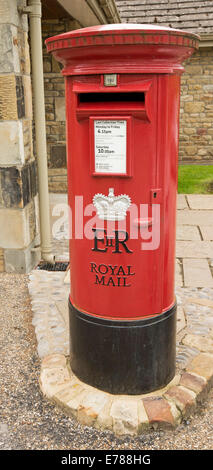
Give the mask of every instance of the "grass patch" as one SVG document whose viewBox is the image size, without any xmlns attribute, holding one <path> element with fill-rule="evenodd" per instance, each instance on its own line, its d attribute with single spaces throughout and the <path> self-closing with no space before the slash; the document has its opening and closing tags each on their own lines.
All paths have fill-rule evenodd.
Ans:
<svg viewBox="0 0 213 470">
<path fill-rule="evenodd" d="M 191 194 L 213 194 L 213 165 L 179 165 L 178 174 L 178 193 Z"/>
</svg>

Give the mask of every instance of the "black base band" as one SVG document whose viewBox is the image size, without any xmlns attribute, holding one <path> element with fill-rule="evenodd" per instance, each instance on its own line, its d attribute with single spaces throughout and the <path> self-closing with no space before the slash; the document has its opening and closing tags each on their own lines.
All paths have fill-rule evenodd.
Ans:
<svg viewBox="0 0 213 470">
<path fill-rule="evenodd" d="M 96 317 L 78 311 L 69 300 L 70 328 L 70 356 L 71 368 L 78 378 L 89 385 L 113 394 L 140 394 L 150 392 L 164 387 L 171 381 L 175 374 L 176 328 L 176 304 L 169 310 L 161 314 L 149 318 L 131 321 L 111 320 Z"/>
</svg>

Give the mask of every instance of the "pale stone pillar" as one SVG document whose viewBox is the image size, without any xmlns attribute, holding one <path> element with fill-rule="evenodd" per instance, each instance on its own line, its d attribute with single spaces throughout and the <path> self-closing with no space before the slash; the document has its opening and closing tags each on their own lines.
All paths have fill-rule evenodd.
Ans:
<svg viewBox="0 0 213 470">
<path fill-rule="evenodd" d="M 31 250 L 38 242 L 38 217 L 36 213 L 37 199 L 36 163 L 33 155 L 32 140 L 32 102 L 28 37 L 28 20 L 26 15 L 18 15 L 18 0 L 0 0 L 0 228 L 0 271 L 28 273 L 38 261 L 39 253 Z"/>
</svg>

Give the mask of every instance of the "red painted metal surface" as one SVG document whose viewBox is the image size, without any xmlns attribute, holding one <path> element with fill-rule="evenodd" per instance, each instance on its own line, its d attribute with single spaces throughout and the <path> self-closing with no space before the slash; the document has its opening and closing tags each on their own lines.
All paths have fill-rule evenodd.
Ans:
<svg viewBox="0 0 213 470">
<path fill-rule="evenodd" d="M 47 49 L 54 54 L 55 58 L 63 63 L 66 87 L 67 155 L 69 204 L 72 210 L 72 236 L 70 240 L 71 286 L 70 298 L 73 305 L 80 311 L 105 318 L 124 319 L 139 319 L 159 314 L 171 308 L 174 303 L 174 277 L 175 255 L 178 136 L 180 75 L 183 70 L 181 63 L 198 47 L 198 36 L 181 31 L 144 25 L 109 25 L 73 31 L 46 40 Z M 124 132 L 120 145 L 126 142 L 126 161 L 121 171 L 104 169 L 95 157 L 99 131 L 105 133 Z M 110 197 L 126 195 L 131 199 L 131 205 L 122 221 L 103 220 L 93 202 L 94 195 L 100 195 L 102 211 L 106 200 L 109 206 Z M 104 86 L 104 74 L 117 74 L 117 86 Z M 106 151 L 99 146 L 101 152 L 110 152 L 113 147 L 109 140 L 104 140 Z M 97 229 L 92 228 L 91 216 L 96 215 Z M 108 124 L 114 128 L 107 132 Z M 112 204 L 112 215 L 115 208 Z"/>
</svg>

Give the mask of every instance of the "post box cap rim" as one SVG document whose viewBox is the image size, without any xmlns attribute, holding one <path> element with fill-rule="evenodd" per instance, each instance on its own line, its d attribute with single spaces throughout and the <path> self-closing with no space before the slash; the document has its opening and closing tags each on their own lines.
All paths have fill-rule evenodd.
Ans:
<svg viewBox="0 0 213 470">
<path fill-rule="evenodd" d="M 161 34 L 165 33 L 178 35 L 179 36 L 190 37 L 199 40 L 200 36 L 194 33 L 187 31 L 168 27 L 164 26 L 153 25 L 153 24 L 126 23 L 118 24 L 97 25 L 95 26 L 82 28 L 63 33 L 46 39 L 44 43 L 48 46 L 49 43 L 62 39 L 68 39 L 80 37 L 85 37 L 102 35 L 115 34 L 135 34 L 139 33 L 150 34 Z"/>
</svg>

